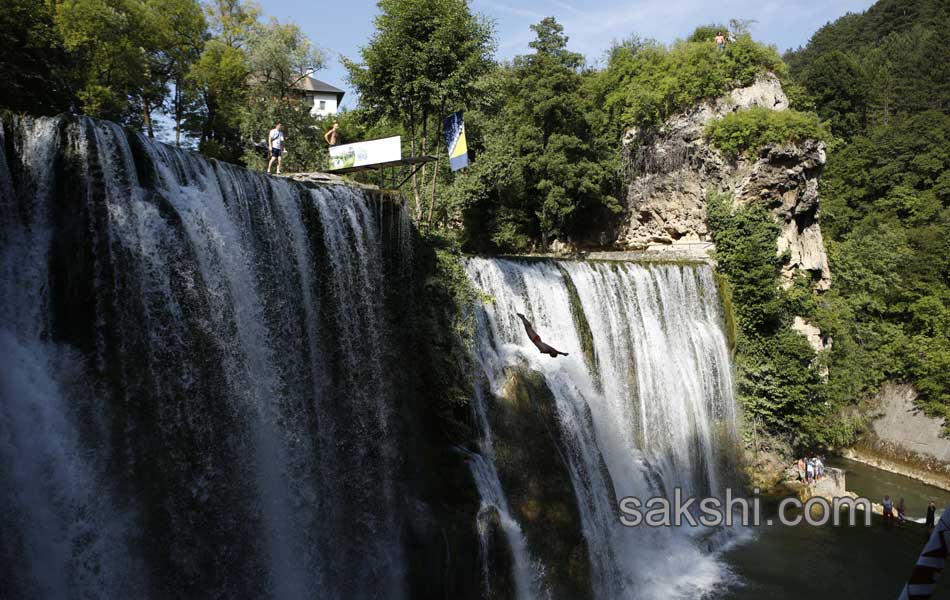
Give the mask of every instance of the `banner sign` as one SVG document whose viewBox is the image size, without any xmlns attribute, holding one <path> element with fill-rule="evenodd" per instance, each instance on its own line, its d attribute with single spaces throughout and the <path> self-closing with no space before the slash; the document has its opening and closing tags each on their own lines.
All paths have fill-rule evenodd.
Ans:
<svg viewBox="0 0 950 600">
<path fill-rule="evenodd" d="M 444 120 L 444 129 L 450 164 L 451 171 L 456 171 L 469 165 L 469 159 L 462 111 L 457 111 Z"/>
<path fill-rule="evenodd" d="M 330 161 L 330 170 L 370 165 L 401 160 L 401 136 L 393 136 L 393 137 L 329 147 Z"/>
</svg>

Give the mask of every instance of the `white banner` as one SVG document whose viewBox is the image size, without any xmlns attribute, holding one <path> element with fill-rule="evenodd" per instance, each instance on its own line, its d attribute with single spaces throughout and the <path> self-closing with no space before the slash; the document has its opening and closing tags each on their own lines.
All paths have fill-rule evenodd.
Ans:
<svg viewBox="0 0 950 600">
<path fill-rule="evenodd" d="M 330 170 L 369 165 L 401 160 L 401 135 L 392 137 L 330 147 Z"/>
</svg>

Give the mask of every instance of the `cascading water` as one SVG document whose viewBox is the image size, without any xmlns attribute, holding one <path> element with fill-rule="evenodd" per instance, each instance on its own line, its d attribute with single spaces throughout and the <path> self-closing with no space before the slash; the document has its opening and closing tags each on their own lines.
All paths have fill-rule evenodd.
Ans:
<svg viewBox="0 0 950 600">
<path fill-rule="evenodd" d="M 682 489 L 683 497 L 720 495 L 731 480 L 733 463 L 728 449 L 735 443 L 735 410 L 730 363 L 716 286 L 708 265 L 649 265 L 563 261 L 525 261 L 473 258 L 466 263 L 470 279 L 490 299 L 478 311 L 476 356 L 492 394 L 476 394 L 476 412 L 482 415 L 492 410 L 491 403 L 502 401 L 510 367 L 539 372 L 554 398 L 566 449 L 566 462 L 583 527 L 591 568 L 594 598 L 655 598 L 698 597 L 726 581 L 727 572 L 701 538 L 712 533 L 702 528 L 626 528 L 619 523 L 617 507 L 621 498 L 635 496 L 643 500 L 657 496 L 672 497 L 674 488 Z M 535 351 L 515 314 L 523 312 L 547 341 L 571 356 L 554 359 Z M 488 419 L 480 419 L 484 455 L 492 436 Z"/>
<path fill-rule="evenodd" d="M 706 530 L 625 528 L 618 524 L 617 503 L 624 496 L 717 495 L 729 484 L 735 421 L 729 361 L 712 273 L 708 267 L 470 259 L 468 277 L 494 301 L 477 309 L 476 379 L 470 421 L 440 403 L 441 372 L 424 379 L 453 334 L 434 335 L 412 308 L 436 261 L 427 245 L 413 247 L 412 223 L 399 205 L 353 187 L 307 185 L 255 173 L 158 144 L 109 123 L 83 119 L 25 119 L 2 115 L 0 124 L 0 417 L 0 598 L 520 598 L 661 598 L 698 596 L 726 579 Z M 530 399 L 500 422 L 497 410 L 512 368 L 540 375 L 512 392 Z M 555 360 L 533 351 L 514 313 L 523 312 L 552 344 L 572 354 Z M 545 471 L 562 464 L 564 479 L 547 481 Z M 517 486 L 509 478 L 527 460 Z M 546 541 L 544 518 L 555 518 Z"/>
<path fill-rule="evenodd" d="M 353 188 L 308 187 L 212 161 L 129 134 L 110 122 L 58 119 L 8 119 L 0 128 L 0 276 L 4 290 L 0 306 L 0 392 L 0 597 L 150 597 L 399 598 L 406 594 L 406 568 L 400 531 L 405 494 L 398 487 L 403 466 L 391 371 L 384 364 L 392 349 L 381 289 L 410 257 L 388 258 L 383 252 L 408 253 L 408 217 Z"/>
</svg>

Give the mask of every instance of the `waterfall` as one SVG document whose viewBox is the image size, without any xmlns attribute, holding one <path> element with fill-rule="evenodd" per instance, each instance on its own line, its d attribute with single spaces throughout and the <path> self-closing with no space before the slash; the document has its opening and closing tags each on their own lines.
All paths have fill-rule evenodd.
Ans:
<svg viewBox="0 0 950 600">
<path fill-rule="evenodd" d="M 729 575 L 705 540 L 712 532 L 700 528 L 626 528 L 619 523 L 617 506 L 621 497 L 672 497 L 674 488 L 681 489 L 684 497 L 718 495 L 732 482 L 734 464 L 729 451 L 736 438 L 736 419 L 730 362 L 717 292 L 711 269 L 704 265 L 646 265 L 602 262 L 517 260 L 472 258 L 466 263 L 469 277 L 478 290 L 491 299 L 478 309 L 476 357 L 491 393 L 475 395 L 476 413 L 491 412 L 493 402 L 501 402 L 508 368 L 519 367 L 540 373 L 556 401 L 556 413 L 564 433 L 565 458 L 589 554 L 593 592 L 596 598 L 656 598 L 697 597 L 726 582 Z M 536 352 L 515 314 L 524 313 L 545 341 L 571 355 L 554 359 Z M 488 418 L 478 420 L 485 440 L 492 440 Z"/>
<path fill-rule="evenodd" d="M 111 123 L 82 118 L 21 118 L 0 115 L 0 431 L 0 596 L 22 598 L 417 598 L 695 598 L 730 580 L 715 548 L 730 532 L 694 528 L 622 528 L 617 503 L 625 496 L 719 495 L 733 483 L 735 419 L 730 363 L 715 282 L 708 266 L 469 258 L 466 272 L 487 301 L 477 307 L 471 406 L 460 372 L 467 363 L 452 329 L 458 306 L 444 307 L 436 248 L 420 243 L 402 204 L 359 187 L 307 184 L 253 172 L 155 142 Z M 515 314 L 524 312 L 545 339 L 571 356 L 554 359 L 535 352 Z M 456 384 L 451 401 L 440 398 L 448 371 Z"/>
<path fill-rule="evenodd" d="M 4 291 L 0 306 L 0 348 L 5 358 L 0 380 L 0 589 L 23 598 L 209 596 L 295 598 L 400 598 L 406 594 L 406 563 L 400 532 L 406 493 L 399 486 L 404 465 L 392 370 L 385 364 L 394 351 L 381 289 L 404 276 L 411 257 L 409 222 L 405 212 L 354 188 L 308 186 L 251 172 L 153 142 L 110 123 L 83 119 L 23 119 L 4 116 L 0 129 L 0 273 Z"/>
</svg>

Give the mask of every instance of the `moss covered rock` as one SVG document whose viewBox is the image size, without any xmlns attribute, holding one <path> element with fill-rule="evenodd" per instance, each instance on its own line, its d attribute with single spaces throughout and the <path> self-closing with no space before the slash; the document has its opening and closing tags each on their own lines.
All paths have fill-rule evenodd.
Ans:
<svg viewBox="0 0 950 600">
<path fill-rule="evenodd" d="M 566 457 L 566 438 L 558 416 L 555 399 L 540 373 L 521 368 L 506 370 L 507 380 L 489 415 L 494 438 L 496 465 L 512 511 L 521 526 L 534 558 L 542 564 L 544 584 L 554 598 L 592 598 L 589 557 Z"/>
</svg>

